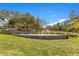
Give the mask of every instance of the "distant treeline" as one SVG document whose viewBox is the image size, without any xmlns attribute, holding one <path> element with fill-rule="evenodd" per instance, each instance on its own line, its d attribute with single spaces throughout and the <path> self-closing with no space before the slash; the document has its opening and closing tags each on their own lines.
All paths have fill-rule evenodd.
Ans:
<svg viewBox="0 0 79 59">
<path fill-rule="evenodd" d="M 15 12 L 6 10 L 0 10 L 0 19 L 4 21 L 6 23 L 3 24 L 3 28 L 10 30 L 8 29 L 12 30 L 10 29 L 14 30 L 23 31 L 31 33 L 35 33 L 40 32 L 43 28 L 43 27 L 46 23 L 44 20 L 38 17 L 35 17 L 29 13 L 28 12 L 21 14 L 19 12 Z"/>
<path fill-rule="evenodd" d="M 72 31 L 77 32 L 79 32 L 79 15 L 77 14 L 73 11 L 69 14 L 68 20 L 65 21 L 61 23 L 58 23 L 52 26 L 48 25 L 47 26 L 47 21 L 44 20 L 38 17 L 34 17 L 34 16 L 27 12 L 22 14 L 18 12 L 15 12 L 7 10 L 0 10 L 0 19 L 4 21 L 5 22 L 2 27 L 2 28 L 10 30 L 23 31 L 30 33 L 39 33 L 43 30 L 50 31 L 67 31 L 74 32 Z M 47 27 L 44 27 L 45 26 Z"/>
<path fill-rule="evenodd" d="M 61 23 L 58 23 L 52 26 L 48 26 L 46 27 L 50 30 L 57 31 L 66 31 L 75 32 L 79 32 L 79 14 L 78 14 L 74 11 L 72 11 L 69 15 L 67 20 Z"/>
</svg>

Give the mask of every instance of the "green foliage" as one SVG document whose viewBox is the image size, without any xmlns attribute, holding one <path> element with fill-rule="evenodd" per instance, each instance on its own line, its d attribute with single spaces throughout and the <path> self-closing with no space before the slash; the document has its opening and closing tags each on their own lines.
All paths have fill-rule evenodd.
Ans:
<svg viewBox="0 0 79 59">
<path fill-rule="evenodd" d="M 2 18 L 5 19 L 3 18 L 9 17 L 9 19 L 7 23 L 3 25 L 5 26 L 2 27 L 9 28 L 13 28 L 17 30 L 30 32 L 33 33 L 31 32 L 36 32 L 40 31 L 41 27 L 41 23 L 40 19 L 36 18 L 30 14 L 28 13 L 21 14 L 17 13 L 13 13 L 15 12 L 11 13 L 10 11 L 2 10 L 4 11 L 0 10 L 3 12 L 0 12 L 2 15 L 0 15 L 2 20 Z M 4 14 L 5 13 L 7 14 Z M 5 17 L 5 16 L 6 16 L 7 17 Z"/>
<path fill-rule="evenodd" d="M 58 23 L 52 26 L 47 26 L 47 29 L 55 31 L 61 31 L 62 30 L 61 27 L 60 23 Z"/>
<path fill-rule="evenodd" d="M 79 22 L 75 22 L 72 26 L 73 29 L 79 29 Z"/>
<path fill-rule="evenodd" d="M 6 28 L 13 28 L 17 30 L 31 32 L 32 33 L 33 32 L 34 33 L 40 31 L 42 29 L 43 25 L 45 22 L 41 21 L 40 17 L 39 19 L 37 18 L 36 18 L 30 14 L 28 13 L 21 14 L 17 12 L 14 12 L 6 10 L 0 10 L 0 19 L 4 20 L 5 22 L 5 23 L 3 27 Z M 5 17 L 6 18 L 8 22 L 5 21 Z"/>
</svg>

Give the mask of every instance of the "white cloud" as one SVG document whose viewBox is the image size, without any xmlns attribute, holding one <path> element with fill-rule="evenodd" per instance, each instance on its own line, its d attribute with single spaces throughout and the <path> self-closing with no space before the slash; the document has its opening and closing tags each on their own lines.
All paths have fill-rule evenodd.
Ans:
<svg viewBox="0 0 79 59">
<path fill-rule="evenodd" d="M 59 19 L 58 23 L 59 22 L 60 23 L 66 20 L 67 19 Z"/>
<path fill-rule="evenodd" d="M 64 22 L 66 19 L 59 19 L 59 20 L 53 23 L 47 24 L 51 26 L 58 23 Z"/>
<path fill-rule="evenodd" d="M 49 24 L 47 24 L 51 26 L 55 24 L 51 23 Z"/>
</svg>

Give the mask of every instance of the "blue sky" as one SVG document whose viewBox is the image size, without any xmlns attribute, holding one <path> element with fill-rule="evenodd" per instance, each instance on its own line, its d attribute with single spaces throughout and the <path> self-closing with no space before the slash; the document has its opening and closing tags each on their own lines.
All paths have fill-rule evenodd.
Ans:
<svg viewBox="0 0 79 59">
<path fill-rule="evenodd" d="M 72 10 L 76 10 L 74 11 L 79 12 L 79 4 L 75 4 L 71 3 L 73 4 L 69 3 L 62 3 L 64 4 L 60 3 L 24 3 L 26 4 L 22 3 L 17 3 L 11 4 L 13 3 L 6 3 L 8 4 L 4 3 L 5 4 L 1 3 L 3 4 L 0 3 L 0 9 L 5 9 L 18 12 L 23 13 L 28 12 L 34 16 L 37 17 L 43 18 L 44 19 L 50 24 L 63 21 L 67 19 L 69 14 Z"/>
</svg>

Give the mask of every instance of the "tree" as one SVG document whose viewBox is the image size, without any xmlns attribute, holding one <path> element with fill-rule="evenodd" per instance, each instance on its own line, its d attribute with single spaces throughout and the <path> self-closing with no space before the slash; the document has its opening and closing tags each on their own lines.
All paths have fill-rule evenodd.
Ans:
<svg viewBox="0 0 79 59">
<path fill-rule="evenodd" d="M 12 28 L 17 30 L 24 31 L 28 32 L 35 33 L 39 32 L 45 25 L 46 27 L 46 23 L 43 19 L 37 18 L 36 18 L 30 14 L 28 13 L 26 13 L 22 14 L 9 11 L 3 10 L 0 12 L 0 17 L 4 22 L 5 20 L 5 18 L 9 18 L 8 22 L 4 24 L 4 27 L 7 28 Z"/>
</svg>

